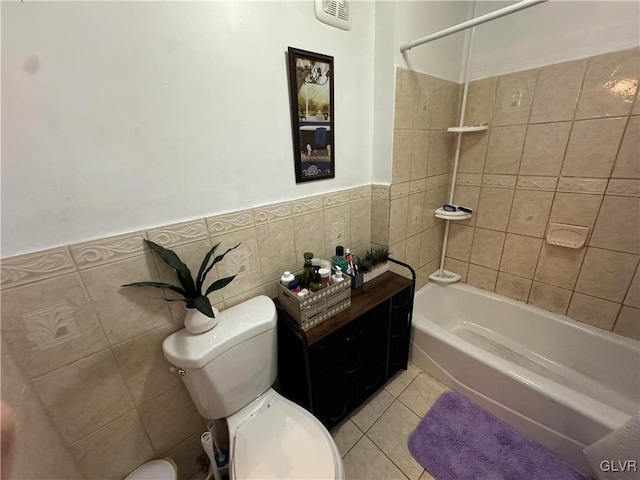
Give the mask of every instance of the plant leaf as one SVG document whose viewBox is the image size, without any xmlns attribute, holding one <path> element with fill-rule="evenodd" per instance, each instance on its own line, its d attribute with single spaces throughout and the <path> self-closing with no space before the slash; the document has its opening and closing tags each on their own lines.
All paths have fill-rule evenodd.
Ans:
<svg viewBox="0 0 640 480">
<path fill-rule="evenodd" d="M 157 282 L 145 281 L 147 282 L 136 282 L 128 284 L 122 285 L 120 287 L 138 286 L 142 287 L 147 286 L 158 288 L 165 288 L 171 290 L 184 296 L 186 295 L 186 292 L 181 288 L 167 283 Z"/>
<path fill-rule="evenodd" d="M 210 285 L 207 290 L 205 294 L 206 295 L 216 290 L 222 289 L 223 288 L 229 284 L 236 276 L 237 275 L 233 275 L 233 276 L 217 280 Z"/>
<path fill-rule="evenodd" d="M 215 316 L 209 299 L 205 296 L 201 296 L 194 299 L 194 304 L 195 308 L 205 315 L 211 318 L 215 318 Z"/>
<path fill-rule="evenodd" d="M 205 256 L 201 265 L 200 269 L 198 273 L 196 284 L 196 289 L 201 293 L 203 284 L 206 274 L 203 275 L 210 259 L 215 250 L 220 244 L 220 242 L 210 249 L 208 253 Z"/>
<path fill-rule="evenodd" d="M 226 254 L 235 249 L 241 245 L 241 242 L 239 243 L 233 247 L 229 248 L 224 254 L 216 256 L 213 261 L 213 262 L 207 269 L 202 276 L 202 281 L 201 285 L 203 285 L 206 277 L 209 272 L 213 267 L 213 266 L 224 258 Z"/>
<path fill-rule="evenodd" d="M 192 275 L 189 269 L 179 258 L 174 252 L 163 247 L 151 241 L 145 239 L 144 242 L 148 245 L 150 249 L 157 253 L 162 259 L 166 263 L 171 267 L 176 270 L 180 283 L 184 289 L 186 297 L 195 297 L 200 295 L 200 291 L 197 291 L 195 285 Z"/>
<path fill-rule="evenodd" d="M 172 299 L 164 297 L 163 296 L 163 300 L 167 301 L 168 302 L 181 301 L 187 303 L 188 303 L 187 299 L 181 298 L 183 299 Z"/>
</svg>

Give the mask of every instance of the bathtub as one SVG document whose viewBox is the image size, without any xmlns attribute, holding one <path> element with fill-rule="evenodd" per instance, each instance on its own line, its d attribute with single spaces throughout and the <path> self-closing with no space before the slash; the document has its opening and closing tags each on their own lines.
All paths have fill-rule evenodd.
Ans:
<svg viewBox="0 0 640 480">
<path fill-rule="evenodd" d="M 640 343 L 541 309 L 466 285 L 458 284 L 441 285 L 429 283 L 415 294 L 410 360 L 415 365 L 508 423 L 529 438 L 545 446 L 581 472 L 591 473 L 581 449 L 617 428 L 640 409 Z"/>
</svg>

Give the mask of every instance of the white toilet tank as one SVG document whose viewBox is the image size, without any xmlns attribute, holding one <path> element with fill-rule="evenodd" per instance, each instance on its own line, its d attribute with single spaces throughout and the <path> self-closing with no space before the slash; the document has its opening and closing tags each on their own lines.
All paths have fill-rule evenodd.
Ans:
<svg viewBox="0 0 640 480">
<path fill-rule="evenodd" d="M 182 378 L 200 414 L 207 419 L 216 419 L 228 417 L 255 399 L 270 388 L 277 376 L 277 336 L 276 332 L 277 314 L 273 301 L 268 296 L 258 296 L 219 313 L 219 323 L 210 331 L 200 334 L 191 334 L 183 329 L 168 336 L 163 343 L 164 355 L 170 363 L 184 371 Z"/>
</svg>

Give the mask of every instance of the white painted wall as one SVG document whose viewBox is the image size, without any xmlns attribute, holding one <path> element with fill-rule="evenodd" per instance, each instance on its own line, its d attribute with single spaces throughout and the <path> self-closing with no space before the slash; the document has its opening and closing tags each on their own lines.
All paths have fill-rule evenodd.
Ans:
<svg viewBox="0 0 640 480">
<path fill-rule="evenodd" d="M 473 57 L 472 80 L 566 61 L 634 47 L 640 45 L 640 2 L 634 0 L 628 1 L 580 1 L 550 0 L 550 1 L 476 27 Z M 477 16 L 502 8 L 516 2 L 488 1 L 479 1 Z"/>
<path fill-rule="evenodd" d="M 2 2 L 2 257 L 258 205 L 311 195 L 370 183 L 372 173 L 374 2 L 353 2 L 353 30 L 346 32 L 317 22 L 311 1 L 249 2 Z M 289 99 L 286 71 L 286 53 L 288 45 L 335 56 L 336 179 L 295 185 Z"/>
</svg>

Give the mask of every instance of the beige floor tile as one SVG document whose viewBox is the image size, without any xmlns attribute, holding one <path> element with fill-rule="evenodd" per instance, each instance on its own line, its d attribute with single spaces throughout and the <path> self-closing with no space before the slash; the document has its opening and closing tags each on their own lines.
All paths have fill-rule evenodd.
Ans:
<svg viewBox="0 0 640 480">
<path fill-rule="evenodd" d="M 351 420 L 365 433 L 394 401 L 394 397 L 385 390 L 381 389 L 350 415 Z"/>
<path fill-rule="evenodd" d="M 450 389 L 432 377 L 426 374 L 421 372 L 413 381 L 402 393 L 398 398 L 403 404 L 409 408 L 421 418 L 425 415 L 440 395 Z"/>
<path fill-rule="evenodd" d="M 400 471 L 368 437 L 364 436 L 358 442 L 349 452 L 344 458 L 345 476 L 345 480 L 406 480 L 407 477 Z"/>
<path fill-rule="evenodd" d="M 399 401 L 395 401 L 376 423 L 372 426 L 367 435 L 394 463 L 410 480 L 417 480 L 425 468 L 415 461 L 408 449 L 408 437 L 420 421 L 420 417 Z"/>
<path fill-rule="evenodd" d="M 163 455 L 172 459 L 178 467 L 178 480 L 188 480 L 193 475 L 201 471 L 200 457 L 204 453 L 201 442 L 201 436 L 205 430 L 204 426 L 201 431 L 195 433 Z"/>
<path fill-rule="evenodd" d="M 344 457 L 348 452 L 358 441 L 362 437 L 363 433 L 351 420 L 347 418 L 331 430 L 331 434 L 335 442 L 342 457 Z"/>
<path fill-rule="evenodd" d="M 426 470 L 425 470 L 419 479 L 420 480 L 437 480 Z"/>
<path fill-rule="evenodd" d="M 413 380 L 413 379 L 422 371 L 409 362 L 407 370 L 402 370 L 394 375 L 385 385 L 384 389 L 395 397 L 398 397 L 402 392 Z"/>
</svg>

